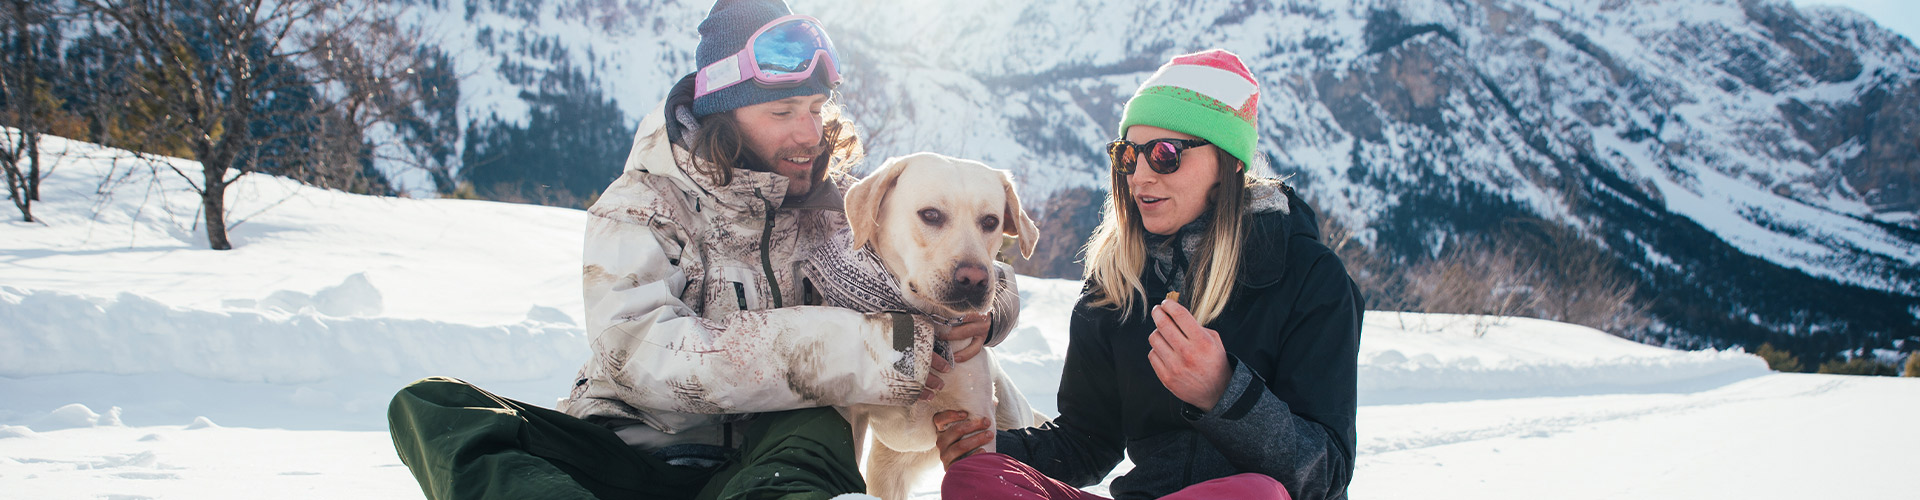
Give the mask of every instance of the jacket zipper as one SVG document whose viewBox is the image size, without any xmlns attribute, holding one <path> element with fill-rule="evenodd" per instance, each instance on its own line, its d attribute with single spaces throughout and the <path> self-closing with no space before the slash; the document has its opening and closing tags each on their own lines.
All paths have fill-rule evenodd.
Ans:
<svg viewBox="0 0 1920 500">
<path fill-rule="evenodd" d="M 781 293 L 771 262 L 770 251 L 772 235 L 775 227 L 775 206 L 762 193 L 761 189 L 755 188 L 755 195 L 763 202 L 765 209 L 764 226 L 761 241 L 761 259 L 763 267 L 763 272 L 769 285 L 774 308 L 783 308 Z"/>
</svg>

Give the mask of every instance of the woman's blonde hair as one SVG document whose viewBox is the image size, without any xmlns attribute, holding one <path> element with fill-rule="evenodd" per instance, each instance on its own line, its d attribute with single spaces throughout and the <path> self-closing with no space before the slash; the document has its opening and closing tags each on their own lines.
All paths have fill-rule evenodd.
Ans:
<svg viewBox="0 0 1920 500">
<path fill-rule="evenodd" d="M 1187 271 L 1187 283 L 1169 285 L 1183 293 L 1180 302 L 1191 310 L 1199 324 L 1204 326 L 1220 316 L 1230 298 L 1240 266 L 1241 250 L 1245 236 L 1246 185 L 1248 181 L 1241 160 L 1216 147 L 1220 173 L 1219 180 L 1210 193 L 1212 216 Z M 1093 306 L 1119 309 L 1123 315 L 1131 315 L 1136 299 L 1150 305 L 1141 278 L 1146 265 L 1146 232 L 1124 176 L 1110 173 L 1111 187 L 1102 222 L 1096 229 L 1086 248 L 1086 279 L 1092 283 Z"/>
</svg>

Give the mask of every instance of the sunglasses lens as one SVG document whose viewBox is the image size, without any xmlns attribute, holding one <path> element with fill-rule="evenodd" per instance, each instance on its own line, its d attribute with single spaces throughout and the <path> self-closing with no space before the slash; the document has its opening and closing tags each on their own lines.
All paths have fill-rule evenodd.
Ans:
<svg viewBox="0 0 1920 500">
<path fill-rule="evenodd" d="M 833 59 L 831 46 L 822 30 L 815 23 L 797 19 L 767 28 L 754 42 L 754 57 L 760 71 L 768 76 L 804 75 L 811 73 L 816 54 L 822 50 L 828 51 L 827 64 L 838 64 Z"/>
<path fill-rule="evenodd" d="M 1131 175 L 1137 162 L 1135 150 L 1130 143 L 1123 141 L 1116 141 L 1109 144 L 1108 148 L 1113 170 L 1122 175 Z"/>
<path fill-rule="evenodd" d="M 1181 150 L 1176 144 L 1169 142 L 1154 142 L 1147 157 L 1150 165 L 1155 172 L 1162 174 L 1171 174 L 1179 168 L 1179 157 Z"/>
</svg>

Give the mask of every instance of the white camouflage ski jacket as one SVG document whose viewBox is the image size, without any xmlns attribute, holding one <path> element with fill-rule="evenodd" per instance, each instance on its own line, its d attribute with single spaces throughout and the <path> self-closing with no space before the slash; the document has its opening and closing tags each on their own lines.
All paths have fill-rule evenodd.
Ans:
<svg viewBox="0 0 1920 500">
<path fill-rule="evenodd" d="M 720 426 L 758 412 L 859 404 L 906 405 L 918 398 L 929 361 L 933 332 L 929 323 L 887 313 L 865 314 L 842 308 L 794 305 L 809 301 L 799 270 L 807 251 L 845 225 L 841 196 L 852 180 L 840 174 L 793 206 L 782 206 L 787 180 L 773 173 L 736 171 L 730 185 L 714 185 L 707 175 L 683 170 L 676 160 L 692 158 L 683 146 L 670 143 L 664 104 L 643 120 L 623 172 L 590 209 L 584 252 L 584 294 L 592 356 L 581 369 L 569 397 L 559 403 L 559 411 L 613 428 L 628 444 L 649 450 L 677 444 L 718 444 L 726 441 Z"/>
</svg>

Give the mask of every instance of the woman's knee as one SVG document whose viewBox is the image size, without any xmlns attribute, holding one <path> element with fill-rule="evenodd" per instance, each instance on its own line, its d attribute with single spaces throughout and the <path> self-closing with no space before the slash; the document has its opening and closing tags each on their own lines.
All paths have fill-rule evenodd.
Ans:
<svg viewBox="0 0 1920 500">
<path fill-rule="evenodd" d="M 1079 498 L 1068 492 L 1074 488 L 1056 482 L 1008 455 L 996 453 L 979 453 L 958 460 L 949 466 L 941 485 L 942 498 L 950 500 L 1002 499 L 1011 498 Z"/>
<path fill-rule="evenodd" d="M 998 453 L 977 453 L 956 461 L 948 466 L 943 484 L 952 483 L 968 484 L 979 478 L 989 478 L 1002 476 L 1010 472 L 1019 473 L 1025 468 L 1019 461 L 1007 455 Z"/>
<path fill-rule="evenodd" d="M 1163 498 L 1173 500 L 1217 498 L 1240 498 L 1262 500 L 1290 500 L 1291 496 L 1281 483 L 1267 475 L 1255 473 L 1242 473 L 1231 476 L 1206 481 L 1189 487 Z"/>
</svg>

